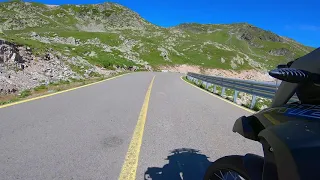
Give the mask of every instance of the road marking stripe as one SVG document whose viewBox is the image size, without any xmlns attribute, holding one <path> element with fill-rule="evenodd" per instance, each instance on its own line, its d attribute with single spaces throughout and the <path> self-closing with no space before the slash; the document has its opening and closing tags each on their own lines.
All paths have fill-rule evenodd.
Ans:
<svg viewBox="0 0 320 180">
<path fill-rule="evenodd" d="M 89 86 L 104 82 L 105 81 L 107 81 L 113 79 L 129 74 L 130 73 L 125 73 L 127 74 L 124 74 L 116 76 L 100 81 L 92 83 L 77 87 L 61 91 L 49 94 L 36 97 L 32 98 L 19 101 L 3 105 L 0 105 L 0 109 L 19 104 L 35 100 L 40 99 L 47 97 L 53 96 L 59 94 L 74 90 Z"/>
<path fill-rule="evenodd" d="M 207 93 L 228 103 L 238 107 L 247 111 L 251 113 L 255 113 L 255 111 L 249 109 L 234 103 L 227 100 L 213 93 L 211 93 L 193 84 L 189 82 L 184 80 L 182 75 L 180 78 L 180 79 L 185 82 L 191 85 L 196 88 L 197 88 L 202 91 Z"/>
<path fill-rule="evenodd" d="M 136 178 L 136 173 L 138 165 L 139 156 L 144 130 L 147 114 L 149 102 L 152 87 L 155 77 L 156 76 L 154 76 L 148 88 L 140 113 L 131 141 L 126 155 L 125 161 L 122 167 L 122 169 L 119 176 L 119 180 L 135 180 Z"/>
</svg>

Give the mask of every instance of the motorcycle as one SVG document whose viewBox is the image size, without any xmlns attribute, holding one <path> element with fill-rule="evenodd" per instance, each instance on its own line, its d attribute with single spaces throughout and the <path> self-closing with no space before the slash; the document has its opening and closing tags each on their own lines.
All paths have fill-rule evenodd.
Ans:
<svg viewBox="0 0 320 180">
<path fill-rule="evenodd" d="M 211 164 L 205 173 L 204 180 L 227 180 L 232 179 L 236 180 L 240 179 L 261 180 L 289 180 L 312 179 L 320 179 L 320 47 L 310 53 L 284 65 L 278 65 L 277 69 L 270 71 L 269 75 L 282 81 L 276 92 L 275 97 L 273 98 L 271 107 L 267 108 L 247 117 L 243 116 L 236 120 L 234 124 L 233 131 L 248 139 L 260 142 L 262 146 L 264 157 L 253 154 L 247 154 L 243 156 L 235 155 L 222 157 Z M 295 94 L 299 97 L 299 102 L 288 103 L 290 99 Z"/>
</svg>

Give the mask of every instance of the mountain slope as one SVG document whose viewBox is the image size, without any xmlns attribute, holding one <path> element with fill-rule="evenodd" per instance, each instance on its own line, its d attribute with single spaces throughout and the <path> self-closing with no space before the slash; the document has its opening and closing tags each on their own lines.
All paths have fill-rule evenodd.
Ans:
<svg viewBox="0 0 320 180">
<path fill-rule="evenodd" d="M 261 29 L 245 23 L 219 25 L 207 24 L 183 24 L 170 28 L 163 28 L 150 23 L 131 10 L 118 4 L 110 3 L 87 5 L 64 5 L 60 6 L 16 1 L 0 3 L 0 38 L 13 43 L 30 47 L 34 56 L 43 59 L 51 55 L 62 61 L 81 77 L 89 69 L 80 67 L 92 67 L 86 62 L 104 69 L 128 69 L 133 67 L 148 70 L 160 68 L 164 66 L 172 66 L 182 64 L 196 65 L 206 68 L 231 69 L 235 70 L 252 69 L 270 69 L 281 62 L 286 62 L 310 52 L 313 48 L 307 47 L 292 40 Z"/>
</svg>

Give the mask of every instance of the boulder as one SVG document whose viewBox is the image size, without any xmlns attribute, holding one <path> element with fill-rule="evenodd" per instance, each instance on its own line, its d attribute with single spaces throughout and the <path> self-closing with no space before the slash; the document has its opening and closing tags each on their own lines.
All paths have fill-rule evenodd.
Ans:
<svg viewBox="0 0 320 180">
<path fill-rule="evenodd" d="M 44 56 L 44 60 L 48 60 L 47 61 L 54 59 L 54 55 L 52 53 L 48 53 Z"/>
</svg>

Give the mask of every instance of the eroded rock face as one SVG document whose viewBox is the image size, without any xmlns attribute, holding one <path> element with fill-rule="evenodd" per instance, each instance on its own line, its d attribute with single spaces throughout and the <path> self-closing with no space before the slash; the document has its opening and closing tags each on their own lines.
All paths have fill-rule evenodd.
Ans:
<svg viewBox="0 0 320 180">
<path fill-rule="evenodd" d="M 48 53 L 43 57 L 37 57 L 32 53 L 31 48 L 14 44 L 0 39 L 0 93 L 3 94 L 14 93 L 20 90 L 32 88 L 41 84 L 42 83 L 48 83 L 52 81 L 64 80 L 68 80 L 70 78 L 81 78 L 78 74 L 74 73 L 62 60 L 57 58 L 53 53 Z"/>
<path fill-rule="evenodd" d="M 81 57 L 75 57 L 69 58 L 61 55 L 61 53 L 48 50 L 48 52 L 43 56 L 35 56 L 32 52 L 31 47 L 22 46 L 2 40 L 0 40 L 0 94 L 7 94 L 14 93 L 21 90 L 32 88 L 38 86 L 42 84 L 47 84 L 51 82 L 62 80 L 66 81 L 72 79 L 79 79 L 89 77 L 92 72 L 105 75 L 110 73 L 110 71 L 107 71 L 90 64 L 86 60 Z M 86 68 L 82 74 L 76 73 L 70 68 L 69 64 L 76 66 L 85 66 Z M 91 51 L 91 55 L 95 55 Z"/>
</svg>

